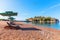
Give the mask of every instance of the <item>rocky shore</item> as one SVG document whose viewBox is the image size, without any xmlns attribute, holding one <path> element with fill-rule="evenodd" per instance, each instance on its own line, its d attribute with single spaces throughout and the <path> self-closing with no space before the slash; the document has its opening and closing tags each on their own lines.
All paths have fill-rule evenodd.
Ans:
<svg viewBox="0 0 60 40">
<path fill-rule="evenodd" d="M 6 21 L 0 21 L 0 40 L 60 40 L 60 30 L 57 30 L 49 28 L 45 28 L 37 26 L 35 26 L 31 24 L 25 24 L 22 22 L 14 22 L 19 25 L 21 29 L 15 30 L 17 29 L 13 29 L 5 28 L 9 26 L 7 25 Z M 40 30 L 35 30 L 38 29 Z M 32 29 L 33 28 L 35 29 Z"/>
</svg>

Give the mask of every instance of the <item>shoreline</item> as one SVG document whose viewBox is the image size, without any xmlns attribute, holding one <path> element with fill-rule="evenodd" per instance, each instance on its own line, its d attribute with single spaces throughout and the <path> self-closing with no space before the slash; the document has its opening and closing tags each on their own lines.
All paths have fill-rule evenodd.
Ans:
<svg viewBox="0 0 60 40">
<path fill-rule="evenodd" d="M 42 26 L 43 27 L 31 24 L 27 24 L 30 26 L 35 27 L 39 29 L 40 27 L 40 29 L 43 28 L 41 29 L 53 30 L 60 31 L 60 30 L 57 30 L 53 28 L 44 27 Z M 17 24 L 22 24 L 27 25 L 25 27 L 28 25 L 23 22 L 17 22 Z"/>
</svg>

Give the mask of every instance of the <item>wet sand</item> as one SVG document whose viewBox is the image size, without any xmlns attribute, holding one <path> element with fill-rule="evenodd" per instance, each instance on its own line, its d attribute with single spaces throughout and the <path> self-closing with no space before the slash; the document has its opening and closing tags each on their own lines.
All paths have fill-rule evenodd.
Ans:
<svg viewBox="0 0 60 40">
<path fill-rule="evenodd" d="M 22 22 L 14 22 L 19 25 L 20 29 L 15 30 L 17 29 L 10 29 L 5 27 L 9 27 L 8 26 L 6 22 L 8 21 L 0 21 L 0 40 L 60 40 L 60 30 L 56 30 L 51 28 L 47 28 L 31 25 L 33 24 L 25 24 Z"/>
</svg>

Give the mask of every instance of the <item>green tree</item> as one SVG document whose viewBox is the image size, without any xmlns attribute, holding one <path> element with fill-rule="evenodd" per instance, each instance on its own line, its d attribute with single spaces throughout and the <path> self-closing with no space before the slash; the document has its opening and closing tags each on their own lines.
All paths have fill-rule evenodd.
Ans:
<svg viewBox="0 0 60 40">
<path fill-rule="evenodd" d="M 4 16 L 8 16 L 10 18 L 7 18 L 11 21 L 15 19 L 16 18 L 10 17 L 13 16 L 17 16 L 17 12 L 9 11 L 4 12 L 6 13 L 0 13 L 0 15 Z"/>
<path fill-rule="evenodd" d="M 11 17 L 7 18 L 12 21 L 16 18 Z"/>
</svg>

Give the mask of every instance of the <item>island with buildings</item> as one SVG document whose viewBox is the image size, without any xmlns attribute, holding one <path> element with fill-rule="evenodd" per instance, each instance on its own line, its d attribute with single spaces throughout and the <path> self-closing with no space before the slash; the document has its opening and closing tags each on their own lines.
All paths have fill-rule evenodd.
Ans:
<svg viewBox="0 0 60 40">
<path fill-rule="evenodd" d="M 58 19 L 50 17 L 38 16 L 34 16 L 36 17 L 26 19 L 26 21 L 28 21 L 38 23 L 42 24 L 46 23 L 47 25 L 47 23 L 51 24 L 58 23 L 60 21 Z"/>
</svg>

